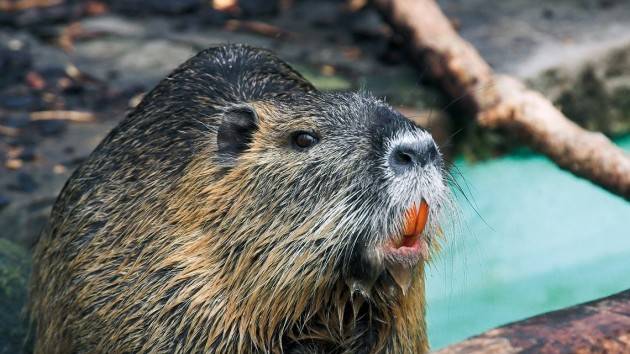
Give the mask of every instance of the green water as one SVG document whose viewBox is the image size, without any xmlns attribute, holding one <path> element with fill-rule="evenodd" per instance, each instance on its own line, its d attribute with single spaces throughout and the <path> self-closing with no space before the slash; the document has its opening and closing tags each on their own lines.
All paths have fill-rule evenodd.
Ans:
<svg viewBox="0 0 630 354">
<path fill-rule="evenodd" d="M 434 350 L 494 327 L 538 314 L 601 297 L 630 288 L 630 203 L 558 168 L 546 158 L 538 156 L 511 156 L 473 165 L 460 161 L 456 164 L 470 187 L 468 194 L 477 212 L 466 201 L 460 200 L 461 212 L 461 231 L 452 238 L 428 272 L 427 280 L 428 321 L 430 340 Z M 630 152 L 630 137 L 616 142 Z"/>
</svg>

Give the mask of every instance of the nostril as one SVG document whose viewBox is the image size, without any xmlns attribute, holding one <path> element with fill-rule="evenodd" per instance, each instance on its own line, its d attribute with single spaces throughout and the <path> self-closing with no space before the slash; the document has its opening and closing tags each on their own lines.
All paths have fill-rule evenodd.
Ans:
<svg viewBox="0 0 630 354">
<path fill-rule="evenodd" d="M 389 158 L 390 164 L 389 162 L 390 167 L 394 172 L 399 173 L 403 173 L 408 170 L 413 169 L 417 163 L 417 155 L 413 148 L 408 146 L 397 146 L 391 153 Z"/>
<path fill-rule="evenodd" d="M 413 158 L 409 153 L 401 150 L 397 150 L 395 154 L 396 162 L 401 165 L 409 165 L 413 164 L 414 159 Z"/>
<path fill-rule="evenodd" d="M 409 143 L 396 146 L 391 152 L 389 158 L 389 166 L 397 173 L 403 173 L 418 167 L 423 167 L 437 160 L 439 154 L 436 145 L 431 139 L 430 141 L 421 141 L 409 144 Z"/>
</svg>

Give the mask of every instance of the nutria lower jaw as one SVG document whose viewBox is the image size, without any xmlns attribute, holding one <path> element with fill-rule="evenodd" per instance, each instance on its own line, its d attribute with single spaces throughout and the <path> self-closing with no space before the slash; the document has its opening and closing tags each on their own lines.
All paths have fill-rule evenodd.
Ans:
<svg viewBox="0 0 630 354">
<path fill-rule="evenodd" d="M 405 236 L 401 244 L 390 243 L 385 246 L 385 252 L 387 263 L 394 263 L 416 264 L 422 259 L 427 259 L 429 255 L 429 243 L 426 237 L 419 235 L 414 236 Z"/>
<path fill-rule="evenodd" d="M 404 221 L 404 227 L 400 235 L 394 237 L 385 243 L 381 249 L 384 256 L 384 265 L 393 282 L 399 287 L 403 295 L 406 295 L 411 285 L 413 279 L 413 275 L 419 263 L 424 260 L 428 260 L 430 244 L 428 235 L 424 233 L 428 219 L 429 209 L 428 203 L 423 199 L 419 204 L 414 204 L 405 212 Z"/>
</svg>

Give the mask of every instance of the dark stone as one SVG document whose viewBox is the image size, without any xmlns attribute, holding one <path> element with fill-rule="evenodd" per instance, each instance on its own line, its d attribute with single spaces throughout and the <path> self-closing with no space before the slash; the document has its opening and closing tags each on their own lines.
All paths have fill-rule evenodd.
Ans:
<svg viewBox="0 0 630 354">
<path fill-rule="evenodd" d="M 278 0 L 267 0 L 263 1 L 259 0 L 239 0 L 238 5 L 241 10 L 243 17 L 247 17 L 270 16 L 276 14 L 278 11 Z"/>
<path fill-rule="evenodd" d="M 68 86 L 63 87 L 61 88 L 63 93 L 69 95 L 78 95 L 84 92 L 86 88 L 85 87 L 82 83 L 72 80 L 71 80 Z"/>
<path fill-rule="evenodd" d="M 33 213 L 52 207 L 55 201 L 56 201 L 56 197 L 51 197 L 53 198 L 41 198 L 34 200 L 26 206 L 26 210 L 31 213 Z"/>
<path fill-rule="evenodd" d="M 19 153 L 18 158 L 24 161 L 30 162 L 34 160 L 37 156 L 36 148 L 34 146 L 28 145 L 27 146 L 23 146 L 22 151 Z"/>
<path fill-rule="evenodd" d="M 305 21 L 314 25 L 315 26 L 324 28 L 330 26 L 336 25 L 342 17 L 342 12 L 338 3 L 324 2 L 310 3 L 312 2 L 304 2 L 298 10 L 298 16 Z"/>
<path fill-rule="evenodd" d="M 57 136 L 61 134 L 66 130 L 67 126 L 67 122 L 62 120 L 38 120 L 40 121 L 35 121 L 31 123 L 38 133 L 45 137 L 52 136 Z"/>
<path fill-rule="evenodd" d="M 13 110 L 22 109 L 28 109 L 34 105 L 37 100 L 33 95 L 27 94 L 23 95 L 11 94 L 0 94 L 0 106 L 9 109 L 15 109 Z"/>
<path fill-rule="evenodd" d="M 349 25 L 353 35 L 358 39 L 372 39 L 378 37 L 383 37 L 384 33 L 385 25 L 380 15 L 373 9 L 367 8 L 351 15 Z"/>
<path fill-rule="evenodd" d="M 388 65 L 399 65 L 405 62 L 408 57 L 408 53 L 405 46 L 405 42 L 403 38 L 397 35 L 395 35 L 385 42 L 381 48 L 376 50 L 380 53 L 378 57 L 381 62 Z M 372 42 L 378 42 L 377 40 Z"/>
<path fill-rule="evenodd" d="M 32 59 L 30 53 L 26 44 L 21 42 L 17 39 L 6 36 L 2 36 L 0 39 L 0 71 L 3 75 L 0 75 L 0 87 L 1 87 L 14 83 L 23 79 L 32 64 Z"/>
<path fill-rule="evenodd" d="M 0 239 L 0 354 L 19 353 L 26 353 L 31 351 L 30 345 L 26 344 L 28 329 L 25 308 L 27 296 L 27 291 L 28 275 L 30 271 L 30 256 L 23 248 L 5 239 Z"/>
<path fill-rule="evenodd" d="M 545 8 L 544 10 L 543 8 L 542 14 L 543 18 L 550 20 L 554 18 L 555 16 L 555 14 L 553 10 L 549 8 Z"/>
<path fill-rule="evenodd" d="M 7 187 L 11 190 L 27 193 L 31 193 L 39 188 L 39 184 L 35 181 L 31 175 L 25 172 L 18 172 L 16 175 L 16 180 L 14 184 L 11 184 Z"/>
<path fill-rule="evenodd" d="M 17 114 L 13 114 L 8 116 L 4 119 L 2 119 L 2 121 L 3 125 L 14 128 L 19 129 L 25 128 L 29 125 L 30 120 L 28 115 L 24 113 L 21 113 Z"/>
<path fill-rule="evenodd" d="M 3 195 L 0 195 L 0 210 L 4 209 L 7 206 L 11 203 L 11 199 L 10 198 Z"/>
<path fill-rule="evenodd" d="M 165 14 L 179 14 L 191 12 L 198 10 L 202 3 L 198 0 L 180 0 L 176 1 L 168 0 L 152 0 L 146 1 L 154 10 L 154 11 Z"/>
<path fill-rule="evenodd" d="M 46 81 L 54 82 L 63 77 L 66 77 L 66 71 L 64 67 L 63 66 L 53 65 L 52 65 L 44 67 L 37 71 Z"/>
<path fill-rule="evenodd" d="M 87 2 L 79 0 L 66 0 L 56 5 L 41 7 L 33 7 L 0 15 L 0 24 L 12 26 L 19 28 L 28 27 L 33 27 L 45 25 L 49 25 L 74 20 L 86 15 Z"/>
<path fill-rule="evenodd" d="M 618 5 L 623 3 L 623 1 L 621 0 L 600 0 L 599 3 L 600 8 L 605 9 L 611 8 Z"/>
<path fill-rule="evenodd" d="M 205 7 L 200 13 L 200 18 L 202 22 L 208 25 L 219 26 L 223 25 L 226 21 L 233 17 L 233 16 L 228 13 L 216 10 L 210 7 Z"/>
<path fill-rule="evenodd" d="M 70 168 L 75 168 L 79 166 L 81 164 L 86 161 L 88 156 L 77 156 L 79 157 L 75 157 L 63 162 L 63 165 Z"/>
<path fill-rule="evenodd" d="M 201 8 L 202 1 L 198 0 L 116 0 L 111 0 L 110 3 L 115 10 L 126 14 L 133 15 L 151 13 L 155 13 L 169 15 L 175 15 L 193 12 Z"/>
</svg>

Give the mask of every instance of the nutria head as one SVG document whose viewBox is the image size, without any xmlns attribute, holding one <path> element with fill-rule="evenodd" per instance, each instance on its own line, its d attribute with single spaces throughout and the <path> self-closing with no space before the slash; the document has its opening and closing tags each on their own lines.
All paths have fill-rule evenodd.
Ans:
<svg viewBox="0 0 630 354">
<path fill-rule="evenodd" d="M 160 84 L 104 141 L 65 186 L 35 256 L 33 284 L 33 311 L 38 328 L 38 348 L 50 345 L 107 351 L 164 350 L 168 351 L 265 352 L 422 352 L 428 349 L 424 327 L 423 265 L 435 240 L 440 212 L 448 199 L 440 153 L 430 134 L 378 99 L 362 93 L 321 93 L 268 52 L 239 45 L 208 49 L 186 63 Z"/>
</svg>

